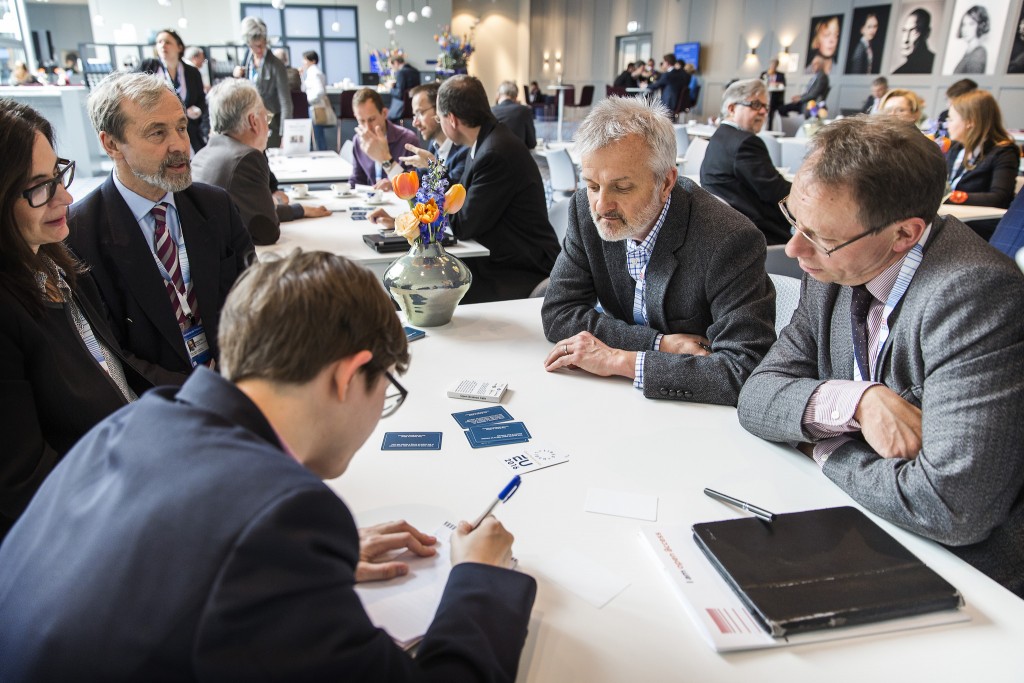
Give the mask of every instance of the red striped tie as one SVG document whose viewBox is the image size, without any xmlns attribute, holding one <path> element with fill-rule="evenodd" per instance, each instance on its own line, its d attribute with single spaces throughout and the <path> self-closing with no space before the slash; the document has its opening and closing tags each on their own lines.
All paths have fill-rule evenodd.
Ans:
<svg viewBox="0 0 1024 683">
<path fill-rule="evenodd" d="M 167 203 L 159 203 L 152 208 L 151 212 L 155 220 L 155 252 L 170 278 L 170 281 L 164 280 L 165 286 L 171 301 L 173 310 L 179 326 L 182 331 L 186 330 L 192 326 L 193 322 L 198 322 L 199 314 L 197 303 L 193 288 L 185 286 L 179 263 L 177 245 L 167 229 L 166 222 Z M 184 296 L 191 310 L 192 320 L 184 313 L 178 293 Z"/>
</svg>

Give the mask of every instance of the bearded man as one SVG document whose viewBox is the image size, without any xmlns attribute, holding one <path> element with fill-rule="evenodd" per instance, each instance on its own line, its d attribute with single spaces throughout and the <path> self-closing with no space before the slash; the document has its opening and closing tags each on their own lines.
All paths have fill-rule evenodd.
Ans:
<svg viewBox="0 0 1024 683">
<path fill-rule="evenodd" d="M 70 209 L 70 247 L 89 267 L 109 311 L 113 331 L 120 345 L 140 358 L 172 371 L 187 372 L 199 365 L 213 366 L 218 356 L 217 335 L 220 312 L 232 284 L 254 258 L 254 245 L 227 191 L 212 186 L 192 183 L 187 119 L 180 101 L 162 78 L 148 74 L 116 72 L 105 79 L 92 91 L 88 103 L 90 117 L 102 146 L 115 165 L 110 178 Z"/>
<path fill-rule="evenodd" d="M 551 276 L 542 311 L 545 336 L 556 344 L 545 361 L 547 371 L 575 367 L 597 375 L 627 377 L 648 397 L 735 406 L 741 386 L 774 341 L 775 291 L 765 271 L 766 239 L 750 220 L 677 173 L 674 129 L 663 105 L 636 98 L 609 98 L 596 105 L 576 133 L 576 145 L 582 157 L 582 186 L 570 202 L 568 231 Z"/>
</svg>

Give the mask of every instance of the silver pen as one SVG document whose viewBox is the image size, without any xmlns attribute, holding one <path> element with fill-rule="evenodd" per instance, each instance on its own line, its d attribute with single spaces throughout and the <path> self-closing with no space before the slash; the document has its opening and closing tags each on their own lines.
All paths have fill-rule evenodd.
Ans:
<svg viewBox="0 0 1024 683">
<path fill-rule="evenodd" d="M 708 488 L 704 488 L 704 493 L 710 497 L 738 508 L 745 511 L 749 512 L 759 519 L 767 523 L 773 523 L 775 514 L 765 509 Z"/>
</svg>

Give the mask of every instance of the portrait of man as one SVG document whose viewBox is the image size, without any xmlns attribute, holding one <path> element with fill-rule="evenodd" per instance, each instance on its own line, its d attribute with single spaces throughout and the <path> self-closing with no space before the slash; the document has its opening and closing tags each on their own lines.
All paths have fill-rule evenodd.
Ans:
<svg viewBox="0 0 1024 683">
<path fill-rule="evenodd" d="M 850 26 L 845 74 L 880 74 L 891 9 L 891 4 L 866 7 L 855 8 Z"/>
<path fill-rule="evenodd" d="M 933 47 L 933 30 L 937 31 L 937 27 L 933 26 L 933 21 L 942 15 L 942 5 L 938 1 L 905 5 L 894 33 L 894 45 L 893 74 L 924 74 L 933 73 L 935 54 Z"/>
<path fill-rule="evenodd" d="M 1010 60 L 1008 66 L 1007 73 L 1024 73 L 1024 6 L 1022 6 L 1021 12 L 1017 22 L 1017 29 L 1014 36 Z"/>
<path fill-rule="evenodd" d="M 942 71 L 943 75 L 964 74 L 994 74 L 1000 51 L 1000 43 L 1009 10 L 1009 0 L 958 0 L 954 6 L 949 30 Z"/>
<path fill-rule="evenodd" d="M 838 50 L 842 27 L 843 15 L 826 15 L 812 18 L 810 23 L 809 40 L 805 66 L 808 74 L 810 71 L 810 65 L 815 57 L 819 56 L 823 59 L 822 70 L 826 75 L 831 74 L 833 66 L 839 62 Z"/>
</svg>

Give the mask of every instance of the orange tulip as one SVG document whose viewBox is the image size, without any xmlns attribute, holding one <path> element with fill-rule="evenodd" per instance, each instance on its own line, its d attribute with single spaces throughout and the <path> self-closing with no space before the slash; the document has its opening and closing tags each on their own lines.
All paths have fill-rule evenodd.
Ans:
<svg viewBox="0 0 1024 683">
<path fill-rule="evenodd" d="M 413 212 L 420 222 L 427 224 L 435 222 L 438 218 L 440 213 L 436 201 L 432 198 L 427 204 L 419 203 L 413 208 Z"/>
<path fill-rule="evenodd" d="M 462 184 L 456 184 L 451 186 L 445 194 L 445 214 L 455 214 L 462 208 L 466 197 L 466 190 Z"/>
<path fill-rule="evenodd" d="M 416 171 L 411 171 L 397 175 L 392 182 L 393 190 L 399 199 L 408 200 L 414 198 L 419 188 L 419 179 Z"/>
</svg>

